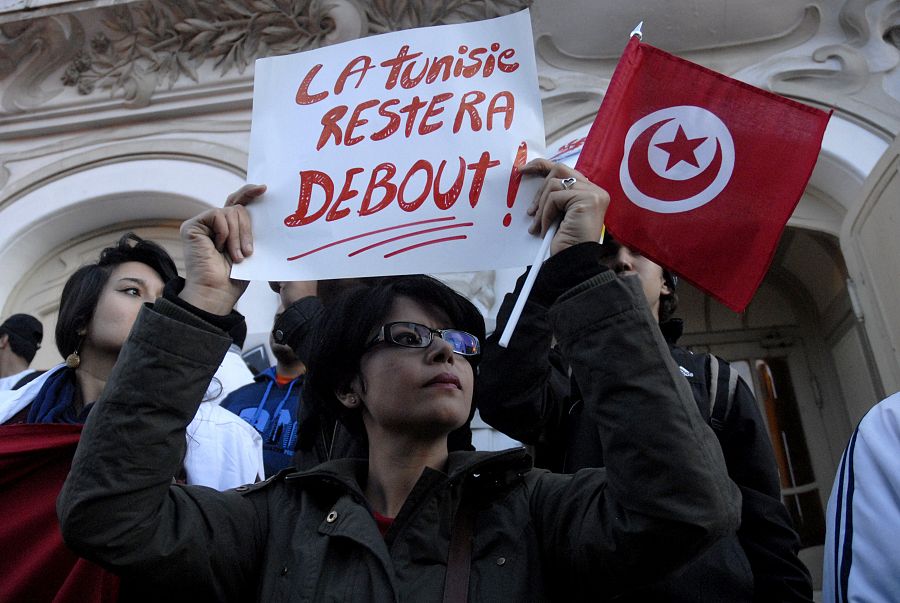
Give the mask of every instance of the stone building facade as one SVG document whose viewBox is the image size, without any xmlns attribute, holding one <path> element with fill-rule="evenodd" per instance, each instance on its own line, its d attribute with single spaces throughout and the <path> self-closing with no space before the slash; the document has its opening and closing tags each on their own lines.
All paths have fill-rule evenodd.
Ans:
<svg viewBox="0 0 900 603">
<path fill-rule="evenodd" d="M 900 389 L 900 147 L 900 2 L 894 0 L 635 0 L 629 3 L 573 0 L 0 0 L 0 315 L 26 311 L 42 318 L 48 336 L 36 362 L 43 368 L 59 361 L 51 338 L 61 288 L 70 272 L 128 229 L 162 242 L 179 258 L 178 225 L 184 219 L 217 204 L 244 182 L 249 137 L 254 58 L 308 49 L 400 29 L 489 18 L 531 7 L 548 147 L 581 137 L 592 120 L 630 30 L 642 19 L 648 43 L 764 89 L 834 111 L 816 169 L 780 243 L 771 270 L 747 311 L 738 316 L 685 284 L 680 290 L 687 345 L 732 359 L 756 389 L 782 465 L 785 499 L 801 529 L 813 571 L 823 534 L 821 516 L 841 451 L 853 426 L 877 400 Z M 490 316 L 517 274 L 513 271 L 450 277 Z M 264 284 L 254 284 L 240 307 L 249 318 L 248 346 L 264 342 L 276 301 Z"/>
</svg>

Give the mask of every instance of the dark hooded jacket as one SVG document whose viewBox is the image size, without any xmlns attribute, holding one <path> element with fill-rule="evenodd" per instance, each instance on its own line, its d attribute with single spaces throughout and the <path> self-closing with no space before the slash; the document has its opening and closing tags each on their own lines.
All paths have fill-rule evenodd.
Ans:
<svg viewBox="0 0 900 603">
<path fill-rule="evenodd" d="M 69 476 L 57 504 L 64 540 L 78 553 L 124 575 L 142 596 L 170 601 L 324 601 L 329 600 L 438 601 L 444 593 L 452 539 L 465 516 L 473 519 L 471 537 L 462 539 L 470 559 L 466 591 L 470 601 L 601 600 L 676 567 L 737 526 L 740 496 L 728 479 L 714 434 L 705 424 L 648 314 L 638 283 L 601 275 L 568 291 L 573 304 L 597 304 L 606 311 L 591 316 L 566 312 L 565 302 L 552 317 L 562 350 L 583 385 L 605 447 L 606 469 L 587 469 L 571 477 L 533 469 L 521 448 L 498 453 L 452 452 L 444 471 L 425 469 L 387 534 L 382 537 L 360 487 L 366 475 L 366 460 L 339 459 L 304 472 L 283 472 L 265 482 L 225 492 L 172 484 L 170 478 L 183 453 L 184 432 L 229 342 L 226 334 L 165 298 L 142 310 L 102 397 L 88 421 Z M 583 351 L 599 347 L 620 349 L 629 362 L 597 362 Z"/>
<path fill-rule="evenodd" d="M 567 359 L 551 341 L 556 333 L 551 314 L 562 311 L 556 298 L 567 285 L 607 270 L 600 264 L 600 245 L 588 243 L 569 248 L 546 261 L 507 349 L 500 348 L 497 341 L 509 316 L 519 288 L 505 299 L 498 316 L 497 330 L 486 340 L 476 392 L 476 404 L 484 420 L 507 435 L 532 446 L 536 465 L 554 471 L 568 473 L 604 464 L 604 444 L 590 407 L 593 403 Z M 737 534 L 722 539 L 678 574 L 655 583 L 648 583 L 622 596 L 618 601 L 716 602 L 812 602 L 812 586 L 808 570 L 798 558 L 799 539 L 780 497 L 779 479 L 772 446 L 754 396 L 740 378 L 715 431 L 731 477 L 742 491 L 742 524 Z M 711 417 L 708 377 L 711 355 L 695 354 L 674 345 L 681 333 L 680 321 L 662 325 L 670 354 L 679 367 L 681 381 L 689 383 L 697 407 L 703 417 Z M 619 357 L 622 351 L 598 346 L 591 350 L 599 363 L 629 361 Z M 602 306 L 567 304 L 568 311 L 586 314 L 606 313 Z M 724 372 L 728 370 L 727 362 L 715 359 Z M 614 373 L 606 373 L 611 380 L 619 377 Z"/>
</svg>

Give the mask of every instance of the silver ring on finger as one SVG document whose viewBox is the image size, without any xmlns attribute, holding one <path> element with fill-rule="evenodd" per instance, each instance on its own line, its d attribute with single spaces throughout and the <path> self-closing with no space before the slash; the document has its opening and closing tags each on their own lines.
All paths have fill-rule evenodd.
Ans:
<svg viewBox="0 0 900 603">
<path fill-rule="evenodd" d="M 564 190 L 568 190 L 572 188 L 572 187 L 577 181 L 575 177 L 570 177 L 559 180 Z"/>
</svg>

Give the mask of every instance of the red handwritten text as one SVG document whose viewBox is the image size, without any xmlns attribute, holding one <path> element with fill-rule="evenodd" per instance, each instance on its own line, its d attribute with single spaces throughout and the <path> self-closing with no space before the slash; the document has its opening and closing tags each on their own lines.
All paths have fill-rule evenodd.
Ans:
<svg viewBox="0 0 900 603">
<path fill-rule="evenodd" d="M 442 160 L 436 170 L 430 161 L 423 159 L 417 161 L 398 179 L 397 167 L 391 163 L 381 163 L 372 170 L 357 212 L 361 216 L 371 215 L 385 209 L 395 201 L 402 211 L 414 212 L 429 199 L 433 199 L 436 207 L 442 210 L 448 210 L 455 204 L 462 192 L 466 173 L 471 172 L 472 176 L 468 192 L 468 201 L 473 209 L 478 204 L 487 171 L 499 165 L 500 161 L 491 158 L 489 152 L 484 151 L 476 162 L 467 163 L 463 157 L 458 158 L 457 172 L 448 188 L 442 177 L 448 169 L 448 160 Z M 300 191 L 296 211 L 285 217 L 284 224 L 289 227 L 304 226 L 324 217 L 326 221 L 338 220 L 351 214 L 351 208 L 341 206 L 357 197 L 360 191 L 353 187 L 353 179 L 365 171 L 361 168 L 352 168 L 346 171 L 339 195 L 335 198 L 335 183 L 329 175 L 317 170 L 305 170 L 300 173 Z M 311 208 L 313 187 L 320 188 L 325 200 L 316 210 Z M 373 202 L 376 194 L 381 198 Z"/>
<path fill-rule="evenodd" d="M 353 88 L 359 88 L 368 72 L 377 67 L 387 68 L 384 90 L 392 90 L 399 84 L 402 89 L 410 89 L 422 83 L 431 84 L 437 81 L 445 82 L 452 78 L 473 78 L 477 76 L 488 78 L 497 70 L 510 74 L 519 68 L 519 63 L 514 61 L 515 50 L 510 48 L 501 50 L 500 44 L 495 42 L 488 48 L 483 47 L 469 48 L 464 45 L 458 47 L 457 55 L 431 56 L 424 57 L 422 52 L 410 52 L 410 45 L 403 45 L 394 57 L 387 59 L 376 65 L 372 58 L 366 55 L 357 56 L 344 66 L 331 91 L 336 95 L 340 95 L 350 78 L 357 75 Z M 301 105 L 313 104 L 327 98 L 331 92 L 327 90 L 311 93 L 310 89 L 323 64 L 315 64 L 305 75 L 296 93 L 295 102 Z"/>
<path fill-rule="evenodd" d="M 396 99 L 380 102 L 374 99 L 361 102 L 348 116 L 349 106 L 339 105 L 327 111 L 321 118 L 322 131 L 316 144 L 316 150 L 320 150 L 330 142 L 336 146 L 352 146 L 367 138 L 374 141 L 384 140 L 402 129 L 403 134 L 407 139 L 415 134 L 423 136 L 440 129 L 446 122 L 441 117 L 448 103 L 454 100 L 454 93 L 447 92 L 438 94 L 429 100 L 423 100 L 417 94 L 405 106 L 399 107 L 400 101 Z M 476 133 L 484 127 L 488 132 L 498 127 L 494 120 L 502 120 L 499 125 L 508 131 L 513 122 L 515 110 L 515 99 L 509 91 L 499 91 L 485 104 L 487 97 L 482 91 L 472 91 L 461 95 L 451 107 L 455 108 L 452 126 L 453 134 L 458 133 L 464 126 Z M 370 117 L 379 116 L 376 126 L 370 123 Z"/>
</svg>

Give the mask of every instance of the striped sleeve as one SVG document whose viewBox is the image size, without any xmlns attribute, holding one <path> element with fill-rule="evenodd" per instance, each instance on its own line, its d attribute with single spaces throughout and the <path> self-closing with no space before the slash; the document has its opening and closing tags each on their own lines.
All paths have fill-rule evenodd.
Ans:
<svg viewBox="0 0 900 603">
<path fill-rule="evenodd" d="M 872 408 L 853 433 L 841 459 L 827 507 L 825 555 L 823 566 L 823 600 L 839 603 L 897 601 L 900 590 L 900 391 Z"/>
</svg>

